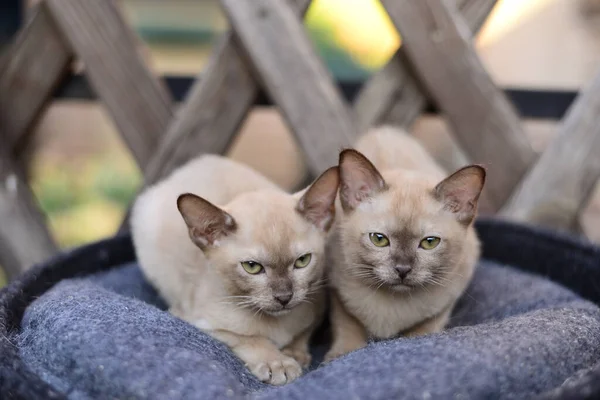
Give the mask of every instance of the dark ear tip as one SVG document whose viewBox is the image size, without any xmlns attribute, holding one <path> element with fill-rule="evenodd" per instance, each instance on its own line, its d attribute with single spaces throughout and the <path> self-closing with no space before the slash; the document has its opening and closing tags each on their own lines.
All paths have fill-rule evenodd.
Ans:
<svg viewBox="0 0 600 400">
<path fill-rule="evenodd" d="M 323 172 L 321 176 L 330 176 L 328 175 L 334 176 L 336 180 L 339 180 L 339 167 L 337 166 L 332 166 Z"/>
<path fill-rule="evenodd" d="M 482 189 L 485 184 L 487 173 L 486 167 L 480 164 L 473 164 L 465 167 L 458 171 L 466 171 L 477 179 L 480 190 Z"/>
<path fill-rule="evenodd" d="M 186 199 L 189 199 L 197 197 L 196 195 L 189 193 L 182 193 L 184 194 L 180 194 L 177 199 L 177 206 L 180 212 L 184 201 L 186 201 Z"/>
<path fill-rule="evenodd" d="M 486 180 L 485 179 L 487 175 L 487 169 L 484 165 L 478 164 L 471 165 L 477 172 L 482 180 Z"/>
<path fill-rule="evenodd" d="M 480 164 L 471 164 L 459 169 L 459 170 L 455 172 L 464 172 L 468 171 L 472 173 L 478 174 L 481 178 L 485 178 L 487 174 L 487 170 L 485 166 Z"/>
<path fill-rule="evenodd" d="M 342 164 L 347 158 L 362 159 L 366 159 L 366 158 L 362 153 L 355 149 L 351 148 L 347 148 L 347 149 L 342 150 L 339 155 L 339 164 Z"/>
<path fill-rule="evenodd" d="M 308 190 L 302 197 L 299 203 L 302 203 L 304 198 L 315 188 L 318 186 L 323 188 L 323 185 L 335 184 L 335 191 L 339 187 L 340 177 L 340 170 L 338 166 L 332 166 L 323 172 L 313 183 Z"/>
<path fill-rule="evenodd" d="M 344 149 L 340 151 L 339 156 L 339 164 L 341 164 L 346 157 L 347 157 L 349 153 L 352 149 Z"/>
</svg>

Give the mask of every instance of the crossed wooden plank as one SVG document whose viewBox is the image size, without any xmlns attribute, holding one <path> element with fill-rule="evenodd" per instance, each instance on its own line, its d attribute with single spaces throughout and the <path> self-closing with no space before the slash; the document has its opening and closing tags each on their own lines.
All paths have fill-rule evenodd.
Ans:
<svg viewBox="0 0 600 400">
<path fill-rule="evenodd" d="M 360 132 L 364 132 L 370 127 L 382 124 L 393 124 L 408 129 L 422 112 L 427 104 L 428 97 L 418 78 L 411 69 L 404 49 L 400 48 L 386 65 L 365 83 L 353 105 L 356 121 Z M 498 0 L 457 0 L 456 5 L 472 33 L 478 32 Z"/>
<path fill-rule="evenodd" d="M 83 61 L 86 67 L 86 76 L 106 107 L 140 167 L 145 168 L 152 154 L 173 116 L 172 111 L 173 104 L 168 91 L 164 85 L 147 66 L 139 53 L 135 35 L 123 19 L 118 9 L 109 1 L 53 0 L 45 0 L 45 5 L 61 29 L 64 38 L 68 40 L 73 52 Z"/>
<path fill-rule="evenodd" d="M 412 122 L 424 107 L 425 97 L 411 70 L 402 65 L 408 60 L 400 51 L 389 65 L 373 78 L 355 106 L 359 122 L 355 127 L 348 127 L 339 134 L 333 129 L 349 120 L 337 95 L 331 88 L 312 51 L 303 51 L 307 43 L 300 25 L 283 3 L 272 1 L 246 2 L 223 0 L 224 8 L 240 41 L 271 95 L 296 133 L 311 166 L 320 171 L 326 163 L 320 161 L 329 159 L 342 146 L 348 143 L 343 132 L 358 132 L 367 128 L 366 116 L 375 109 L 393 110 L 393 115 L 403 115 L 405 124 Z M 463 79 L 475 72 L 485 87 L 477 87 L 472 91 L 476 97 L 462 109 L 452 108 L 446 97 L 442 102 L 450 105 L 447 116 L 457 125 L 455 130 L 467 152 L 474 157 L 490 161 L 492 168 L 491 190 L 495 208 L 499 208 L 528 165 L 528 161 L 509 162 L 490 149 L 489 142 L 500 142 L 500 150 L 515 147 L 524 160 L 529 160 L 533 154 L 520 127 L 518 118 L 503 95 L 493 84 L 480 65 L 470 43 L 470 30 L 465 38 L 458 35 L 452 24 L 447 32 L 438 32 L 442 37 L 459 36 L 464 55 L 476 60 L 455 72 Z M 163 143 L 146 177 L 148 184 L 163 176 L 192 154 L 224 150 L 251 106 L 248 100 L 254 96 L 258 85 L 254 84 L 253 96 L 245 96 L 246 91 L 241 91 L 245 104 L 240 107 L 240 102 L 221 102 L 221 112 L 232 117 L 227 130 L 216 133 L 203 130 L 197 111 L 205 109 L 215 112 L 214 105 L 203 108 L 188 107 L 178 120 L 188 123 L 175 122 L 168 138 L 173 140 Z M 249 66 L 244 69 L 242 60 L 222 56 L 230 47 L 221 43 L 203 78 L 212 82 L 226 83 L 221 79 L 213 79 L 213 75 L 220 76 L 227 70 L 228 63 L 237 64 L 238 75 L 249 78 Z M 460 4 L 472 27 L 479 28 L 495 2 L 487 0 L 462 0 Z M 493 97 L 481 111 L 480 121 L 470 118 L 471 126 L 463 123 L 465 110 L 487 98 L 489 92 Z M 198 104 L 203 91 L 193 92 L 187 104 Z M 430 32 L 420 33 L 403 39 L 407 46 L 412 45 L 413 38 L 426 37 Z M 462 92 L 465 88 L 446 85 L 445 94 Z M 307 101 L 305 93 L 311 82 L 327 81 L 310 88 L 312 99 Z M 202 140 L 204 147 L 195 146 L 192 140 L 175 140 L 186 136 Z M 224 41 L 235 47 L 235 36 L 229 33 Z M 448 54 L 441 53 L 436 61 L 443 66 Z M 491 136 L 488 141 L 474 141 L 476 135 Z M 241 79 L 241 88 L 247 88 L 252 79 Z M 328 110 L 329 118 L 319 118 L 320 110 Z M 220 92 L 235 92 L 237 88 L 225 88 L 221 85 Z M 295 85 L 300 76 L 307 85 Z M 424 15 L 411 15 L 419 22 Z M 508 130 L 508 139 L 498 132 Z M 173 153 L 185 156 L 173 159 Z M 393 4 L 400 5 L 401 1 L 392 0 Z M 448 18 L 452 18 L 451 11 L 446 11 Z M 503 173 L 505 165 L 510 174 Z M 294 67 L 303 68 L 304 73 Z M 421 63 L 414 68 L 421 69 Z"/>
<path fill-rule="evenodd" d="M 145 184 L 149 185 L 164 177 L 174 169 L 201 153 L 212 153 L 221 154 L 225 153 L 236 134 L 239 127 L 249 112 L 260 89 L 260 83 L 256 80 L 244 54 L 235 38 L 234 32 L 225 33 L 214 49 L 207 65 L 192 88 L 182 108 L 172 122 L 156 150 L 148 167 L 145 172 Z M 288 2 L 296 15 L 303 16 L 312 0 L 293 0 Z"/>
<path fill-rule="evenodd" d="M 71 53 L 59 35 L 53 22 L 47 13 L 36 12 L 19 34 L 11 48 L 3 58 L 3 63 L 0 67 L 0 151 L 0 252 L 0 263 L 10 279 L 32 264 L 43 260 L 55 253 L 57 248 L 46 226 L 44 217 L 35 204 L 34 197 L 18 165 L 18 153 L 26 147 L 30 130 L 48 102 L 54 88 L 67 71 L 71 61 Z"/>
<path fill-rule="evenodd" d="M 468 155 L 473 159 L 488 165 L 487 196 L 496 210 L 501 207 L 536 157 L 526 137 L 517 114 L 506 97 L 494 84 L 478 58 L 472 44 L 470 31 L 451 1 L 437 0 L 422 0 L 417 2 L 408 0 L 381 0 L 401 34 L 406 53 L 415 73 L 449 121 L 455 136 Z"/>
<path fill-rule="evenodd" d="M 254 68 L 258 72 L 267 91 L 281 110 L 284 117 L 294 132 L 307 160 L 309 168 L 316 174 L 337 163 L 339 150 L 352 145 L 358 135 L 349 110 L 338 91 L 328 71 L 316 54 L 301 22 L 286 3 L 278 0 L 243 1 L 231 0 L 221 0 L 224 9 Z"/>
<path fill-rule="evenodd" d="M 172 102 L 166 89 L 147 67 L 138 53 L 134 36 L 111 1 L 47 0 L 40 4 L 3 59 L 4 65 L 0 66 L 0 139 L 2 143 L 2 170 L 0 176 L 4 181 L 4 190 L 0 190 L 0 206 L 3 222 L 0 226 L 0 239 L 4 239 L 0 254 L 0 263 L 12 275 L 53 254 L 57 250 L 27 185 L 15 162 L 18 154 L 27 144 L 29 132 L 45 108 L 55 87 L 69 70 L 72 59 L 77 56 L 84 62 L 87 76 L 115 122 L 138 163 L 143 169 L 172 117 Z M 30 240 L 25 235 L 15 234 L 20 230 L 28 233 Z"/>
<path fill-rule="evenodd" d="M 54 254 L 56 250 L 56 245 L 46 227 L 43 216 L 36 206 L 34 197 L 19 169 L 15 165 L 12 157 L 4 146 L 0 146 L 0 264 L 9 278 L 17 275 L 26 268 Z"/>
<path fill-rule="evenodd" d="M 145 184 L 149 185 L 164 177 L 177 167 L 201 153 L 225 153 L 251 108 L 262 82 L 281 109 L 291 127 L 296 133 L 313 173 L 318 173 L 330 164 L 341 147 L 350 145 L 356 136 L 375 122 L 375 117 L 366 122 L 368 114 L 382 115 L 389 110 L 394 110 L 393 115 L 410 115 L 405 124 L 411 123 L 425 106 L 426 98 L 412 74 L 403 64 L 401 50 L 387 66 L 370 79 L 354 107 L 357 121 L 351 121 L 330 80 L 314 53 L 296 16 L 302 17 L 310 5 L 310 0 L 288 0 L 289 10 L 285 3 L 262 1 L 252 2 L 224 1 L 223 5 L 236 32 L 230 31 L 221 38 L 201 76 L 193 86 L 180 112 L 174 119 L 145 172 Z M 464 14 L 474 30 L 480 27 L 497 0 L 459 0 Z M 282 21 L 284 29 L 274 30 Z M 412 93 L 408 97 L 397 93 Z M 249 60 L 243 47 L 248 48 Z M 354 126 L 348 126 L 348 121 L 355 122 Z M 127 229 L 126 220 L 121 230 Z M 296 83 L 302 78 L 302 86 Z"/>
<path fill-rule="evenodd" d="M 53 91 L 68 71 L 72 58 L 72 53 L 60 34 L 56 25 L 49 14 L 37 8 L 3 58 L 4 64 L 0 66 L 0 130 L 3 146 L 9 154 L 17 152 L 26 145 L 32 127 L 48 102 Z"/>
<path fill-rule="evenodd" d="M 226 33 L 217 46 L 200 80 L 194 85 L 184 107 L 174 120 L 159 147 L 145 175 L 145 185 L 155 182 L 189 159 L 202 153 L 224 153 L 250 110 L 261 86 L 263 86 L 280 109 L 303 151 L 309 169 L 316 175 L 337 162 L 337 155 L 342 148 L 351 146 L 358 134 L 349 109 L 340 96 L 329 73 L 316 55 L 299 17 L 303 16 L 311 0 L 270 0 L 250 1 L 222 0 L 223 7 L 229 18 L 234 31 Z M 126 217 L 120 231 L 128 229 Z"/>
<path fill-rule="evenodd" d="M 512 219 L 539 224 L 558 229 L 578 231 L 580 227 L 578 218 L 583 207 L 587 202 L 600 176 L 600 69 L 594 79 L 581 93 L 571 107 L 562 122 L 556 138 L 550 143 L 537 162 L 530 170 L 501 212 L 501 214 Z"/>
</svg>

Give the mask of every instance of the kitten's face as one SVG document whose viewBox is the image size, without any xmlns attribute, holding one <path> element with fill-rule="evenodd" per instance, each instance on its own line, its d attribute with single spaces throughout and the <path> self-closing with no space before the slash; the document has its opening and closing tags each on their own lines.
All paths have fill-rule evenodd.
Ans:
<svg viewBox="0 0 600 400">
<path fill-rule="evenodd" d="M 466 233 L 466 227 L 458 222 L 430 193 L 436 183 L 427 184 L 416 177 L 406 173 L 406 176 L 385 176 L 389 188 L 360 205 L 351 213 L 344 218 L 341 227 L 341 241 L 346 260 L 352 260 L 352 273 L 365 279 L 369 285 L 386 287 L 401 291 L 420 286 L 436 283 L 443 284 L 445 274 L 461 252 Z"/>
<path fill-rule="evenodd" d="M 257 193 L 252 193 L 229 205 L 226 210 L 238 221 L 237 231 L 221 240 L 219 245 L 205 251 L 206 256 L 217 270 L 229 294 L 239 305 L 276 315 L 284 313 L 306 300 L 308 294 L 317 290 L 322 286 L 326 233 L 317 228 L 295 211 L 296 199 L 282 193 Z"/>
<path fill-rule="evenodd" d="M 447 286 L 450 274 L 457 266 L 467 239 L 467 230 L 474 216 L 477 199 L 483 183 L 483 170 L 479 167 L 469 167 L 458 172 L 440 183 L 420 173 L 399 170 L 386 172 L 382 176 L 372 165 L 366 164 L 363 156 L 356 152 L 351 160 L 340 164 L 341 180 L 340 197 L 344 210 L 340 223 L 340 242 L 346 263 L 346 272 L 356 277 L 369 286 L 397 291 L 405 291 L 429 285 Z"/>
<path fill-rule="evenodd" d="M 323 288 L 324 270 L 324 252 L 327 233 L 334 218 L 334 204 L 338 183 L 338 173 L 336 167 L 323 174 L 300 199 L 294 196 L 280 192 L 260 191 L 244 194 L 230 203 L 222 210 L 191 194 L 180 197 L 179 208 L 190 229 L 190 238 L 201 248 L 220 278 L 229 296 L 228 301 L 242 307 L 276 316 L 284 314 L 303 302 L 311 301 L 307 297 Z"/>
</svg>

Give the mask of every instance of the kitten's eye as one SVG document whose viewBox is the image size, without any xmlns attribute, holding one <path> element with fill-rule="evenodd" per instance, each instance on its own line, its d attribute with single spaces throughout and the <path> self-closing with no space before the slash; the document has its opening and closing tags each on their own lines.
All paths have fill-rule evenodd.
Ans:
<svg viewBox="0 0 600 400">
<path fill-rule="evenodd" d="M 430 250 L 433 249 L 438 246 L 441 240 L 439 237 L 438 237 L 430 236 L 432 237 L 427 237 L 421 240 L 419 247 L 420 247 L 426 250 Z"/>
<path fill-rule="evenodd" d="M 380 247 L 384 247 L 389 246 L 390 242 L 387 236 L 383 234 L 379 233 L 369 233 L 369 237 L 371 241 L 375 246 Z"/>
<path fill-rule="evenodd" d="M 294 267 L 297 268 L 303 268 L 307 266 L 310 262 L 312 258 L 312 254 L 308 253 L 297 258 L 294 264 Z"/>
<path fill-rule="evenodd" d="M 256 262 L 252 261 L 245 261 L 240 263 L 246 272 L 253 275 L 258 274 L 264 271 L 264 269 L 262 265 Z"/>
</svg>

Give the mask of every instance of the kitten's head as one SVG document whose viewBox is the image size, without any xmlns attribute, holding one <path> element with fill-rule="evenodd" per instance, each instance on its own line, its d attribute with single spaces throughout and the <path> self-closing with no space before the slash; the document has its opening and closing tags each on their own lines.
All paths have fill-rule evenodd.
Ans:
<svg viewBox="0 0 600 400">
<path fill-rule="evenodd" d="M 347 273 L 355 276 L 369 285 L 399 291 L 404 291 L 428 285 L 446 285 L 449 275 L 465 257 L 464 251 L 478 252 L 478 248 L 470 249 L 468 231 L 476 214 L 478 199 L 485 181 L 485 169 L 475 165 L 464 167 L 441 181 L 419 172 L 398 170 L 385 171 L 382 175 L 365 156 L 354 150 L 345 150 L 340 155 L 340 197 L 343 213 L 339 226 L 341 251 L 345 258 Z"/>
<path fill-rule="evenodd" d="M 305 301 L 311 301 L 306 298 L 323 287 L 325 255 L 324 251 L 327 234 L 335 218 L 335 200 L 339 182 L 338 167 L 333 167 L 325 172 L 302 194 L 292 195 L 277 191 L 259 191 L 242 194 L 222 209 L 193 194 L 182 194 L 177 201 L 178 208 L 188 228 L 191 241 L 202 249 L 211 267 L 216 269 L 231 302 L 243 307 L 273 315 L 283 314 Z"/>
</svg>

